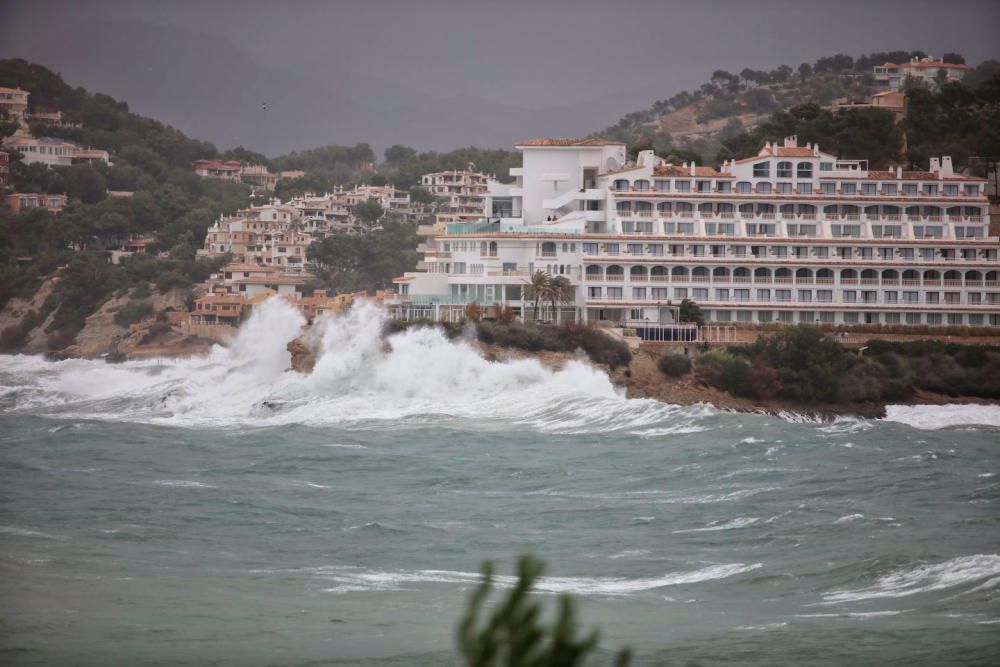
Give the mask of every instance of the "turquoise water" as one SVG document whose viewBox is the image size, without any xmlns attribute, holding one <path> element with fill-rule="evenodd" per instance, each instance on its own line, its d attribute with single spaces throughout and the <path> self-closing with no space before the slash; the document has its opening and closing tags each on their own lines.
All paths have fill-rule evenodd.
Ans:
<svg viewBox="0 0 1000 667">
<path fill-rule="evenodd" d="M 279 308 L 234 346 L 203 360 L 139 362 L 116 366 L 87 361 L 47 362 L 32 357 L 0 357 L 0 663 L 11 664 L 454 665 L 453 630 L 483 559 L 494 559 L 508 573 L 518 553 L 533 552 L 549 564 L 540 596 L 571 591 L 579 600 L 583 624 L 602 628 L 602 647 L 632 646 L 639 664 L 995 664 L 1000 656 L 1000 554 L 997 410 L 990 408 L 896 410 L 893 421 L 842 420 L 829 424 L 625 400 L 584 364 L 555 373 L 528 362 L 488 364 L 468 348 L 424 331 L 391 340 L 391 351 L 367 339 L 365 318 L 341 322 L 323 333 L 324 361 L 310 377 L 283 372 L 280 343 L 296 330 L 294 318 Z"/>
</svg>

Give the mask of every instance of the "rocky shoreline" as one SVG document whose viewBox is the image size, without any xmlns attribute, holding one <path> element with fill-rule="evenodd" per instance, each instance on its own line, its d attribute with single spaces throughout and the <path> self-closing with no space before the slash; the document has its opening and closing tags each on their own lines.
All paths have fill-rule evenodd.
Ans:
<svg viewBox="0 0 1000 667">
<path fill-rule="evenodd" d="M 792 414 L 820 421 L 832 421 L 840 417 L 885 418 L 887 403 L 856 403 L 846 404 L 798 402 L 785 399 L 757 400 L 733 396 L 725 391 L 700 383 L 692 373 L 679 378 L 671 378 L 663 374 L 657 366 L 658 353 L 642 348 L 633 352 L 632 360 L 628 366 L 611 369 L 606 366 L 595 364 L 606 372 L 614 385 L 623 390 L 628 398 L 654 399 L 668 404 L 687 405 L 707 404 L 721 410 L 782 416 Z M 574 353 L 545 351 L 531 352 L 476 341 L 472 343 L 487 360 L 494 361 L 531 358 L 554 370 L 560 369 L 568 362 L 578 358 Z M 994 405 L 1000 402 L 976 397 L 958 397 L 919 391 L 908 400 L 891 402 L 898 405 L 924 405 L 969 404 Z M 288 343 L 292 372 L 311 373 L 316 360 L 315 351 L 305 336 Z"/>
</svg>

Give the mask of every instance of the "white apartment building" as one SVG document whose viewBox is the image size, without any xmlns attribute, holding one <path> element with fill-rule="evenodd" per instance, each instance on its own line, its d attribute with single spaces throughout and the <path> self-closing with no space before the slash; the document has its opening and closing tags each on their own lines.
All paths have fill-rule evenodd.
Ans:
<svg viewBox="0 0 1000 667">
<path fill-rule="evenodd" d="M 220 218 L 207 231 L 203 247 L 198 254 L 202 256 L 215 256 L 230 253 L 237 262 L 271 268 L 285 272 L 298 274 L 305 270 L 307 249 L 314 237 L 300 228 L 297 210 L 277 203 L 238 211 L 235 215 Z"/>
<path fill-rule="evenodd" d="M 949 157 L 931 160 L 929 171 L 870 170 L 865 160 L 841 159 L 789 136 L 782 144 L 766 144 L 755 157 L 724 163 L 720 170 L 691 164 L 671 165 L 645 150 L 629 165 L 624 144 L 597 139 L 547 139 L 522 142 L 523 167 L 512 169 L 513 185 L 491 185 L 487 220 L 453 225 L 430 238 L 419 270 L 396 279 L 398 294 L 387 302 L 398 316 L 438 316 L 474 300 L 484 305 L 505 304 L 525 314 L 531 306 L 522 289 L 535 270 L 568 277 L 576 290 L 570 307 L 580 319 L 649 324 L 672 322 L 672 308 L 685 298 L 697 302 L 710 322 L 1000 326 L 1000 239 L 990 235 L 985 180 L 955 174 Z"/>
<path fill-rule="evenodd" d="M 404 190 L 398 190 L 392 185 L 379 186 L 363 184 L 349 190 L 341 186 L 336 187 L 333 193 L 336 197 L 345 201 L 352 207 L 357 204 L 372 199 L 378 201 L 384 211 L 395 213 L 402 221 L 413 222 L 426 212 L 426 207 L 412 202 L 409 192 Z"/>
<path fill-rule="evenodd" d="M 453 223 L 473 221 L 486 218 L 486 201 L 490 184 L 496 182 L 495 177 L 470 170 L 455 170 L 430 173 L 422 176 L 421 185 L 441 201 L 435 218 L 438 226 Z"/>
<path fill-rule="evenodd" d="M 49 166 L 68 166 L 79 163 L 88 162 L 104 162 L 110 164 L 110 156 L 108 151 L 84 148 L 73 142 L 59 138 L 47 137 L 33 137 L 26 131 L 20 130 L 13 135 L 3 139 L 2 148 L 6 150 L 14 150 L 21 153 L 25 164 L 39 163 Z"/>
<path fill-rule="evenodd" d="M 297 212 L 300 229 L 310 233 L 324 235 L 333 231 L 348 231 L 354 229 L 355 225 L 351 215 L 351 205 L 347 200 L 335 195 L 328 193 L 321 195 L 306 192 L 303 196 L 290 199 L 286 205 Z"/>
<path fill-rule="evenodd" d="M 890 62 L 872 68 L 876 84 L 882 87 L 892 90 L 899 90 L 905 87 L 908 79 L 921 82 L 932 88 L 936 89 L 939 73 L 944 72 L 946 82 L 962 81 L 968 66 L 964 64 L 945 63 L 932 57 L 924 58 L 913 58 L 908 62 L 899 64 Z"/>
</svg>

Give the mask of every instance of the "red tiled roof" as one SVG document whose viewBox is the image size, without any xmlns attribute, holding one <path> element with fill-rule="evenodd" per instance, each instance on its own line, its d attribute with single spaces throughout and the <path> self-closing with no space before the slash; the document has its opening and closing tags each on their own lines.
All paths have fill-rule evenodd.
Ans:
<svg viewBox="0 0 1000 667">
<path fill-rule="evenodd" d="M 600 138 L 538 138 L 523 141 L 516 143 L 515 146 L 533 147 L 576 147 L 625 145 L 624 142 L 616 141 Z"/>
<path fill-rule="evenodd" d="M 805 147 L 778 147 L 774 154 L 779 157 L 815 157 L 813 150 Z"/>
</svg>

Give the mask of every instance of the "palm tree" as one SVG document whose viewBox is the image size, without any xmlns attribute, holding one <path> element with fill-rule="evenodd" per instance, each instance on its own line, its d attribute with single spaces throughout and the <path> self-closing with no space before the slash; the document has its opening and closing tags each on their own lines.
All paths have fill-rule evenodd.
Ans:
<svg viewBox="0 0 1000 667">
<path fill-rule="evenodd" d="M 546 296 L 551 303 L 554 321 L 558 319 L 556 308 L 558 303 L 560 304 L 572 301 L 573 297 L 573 287 L 569 280 L 564 276 L 560 275 L 552 278 L 548 281 Z"/>
<path fill-rule="evenodd" d="M 549 285 L 551 278 L 548 274 L 540 270 L 534 272 L 524 288 L 524 296 L 529 300 L 534 300 L 534 321 L 538 320 L 539 302 L 547 298 Z"/>
</svg>

